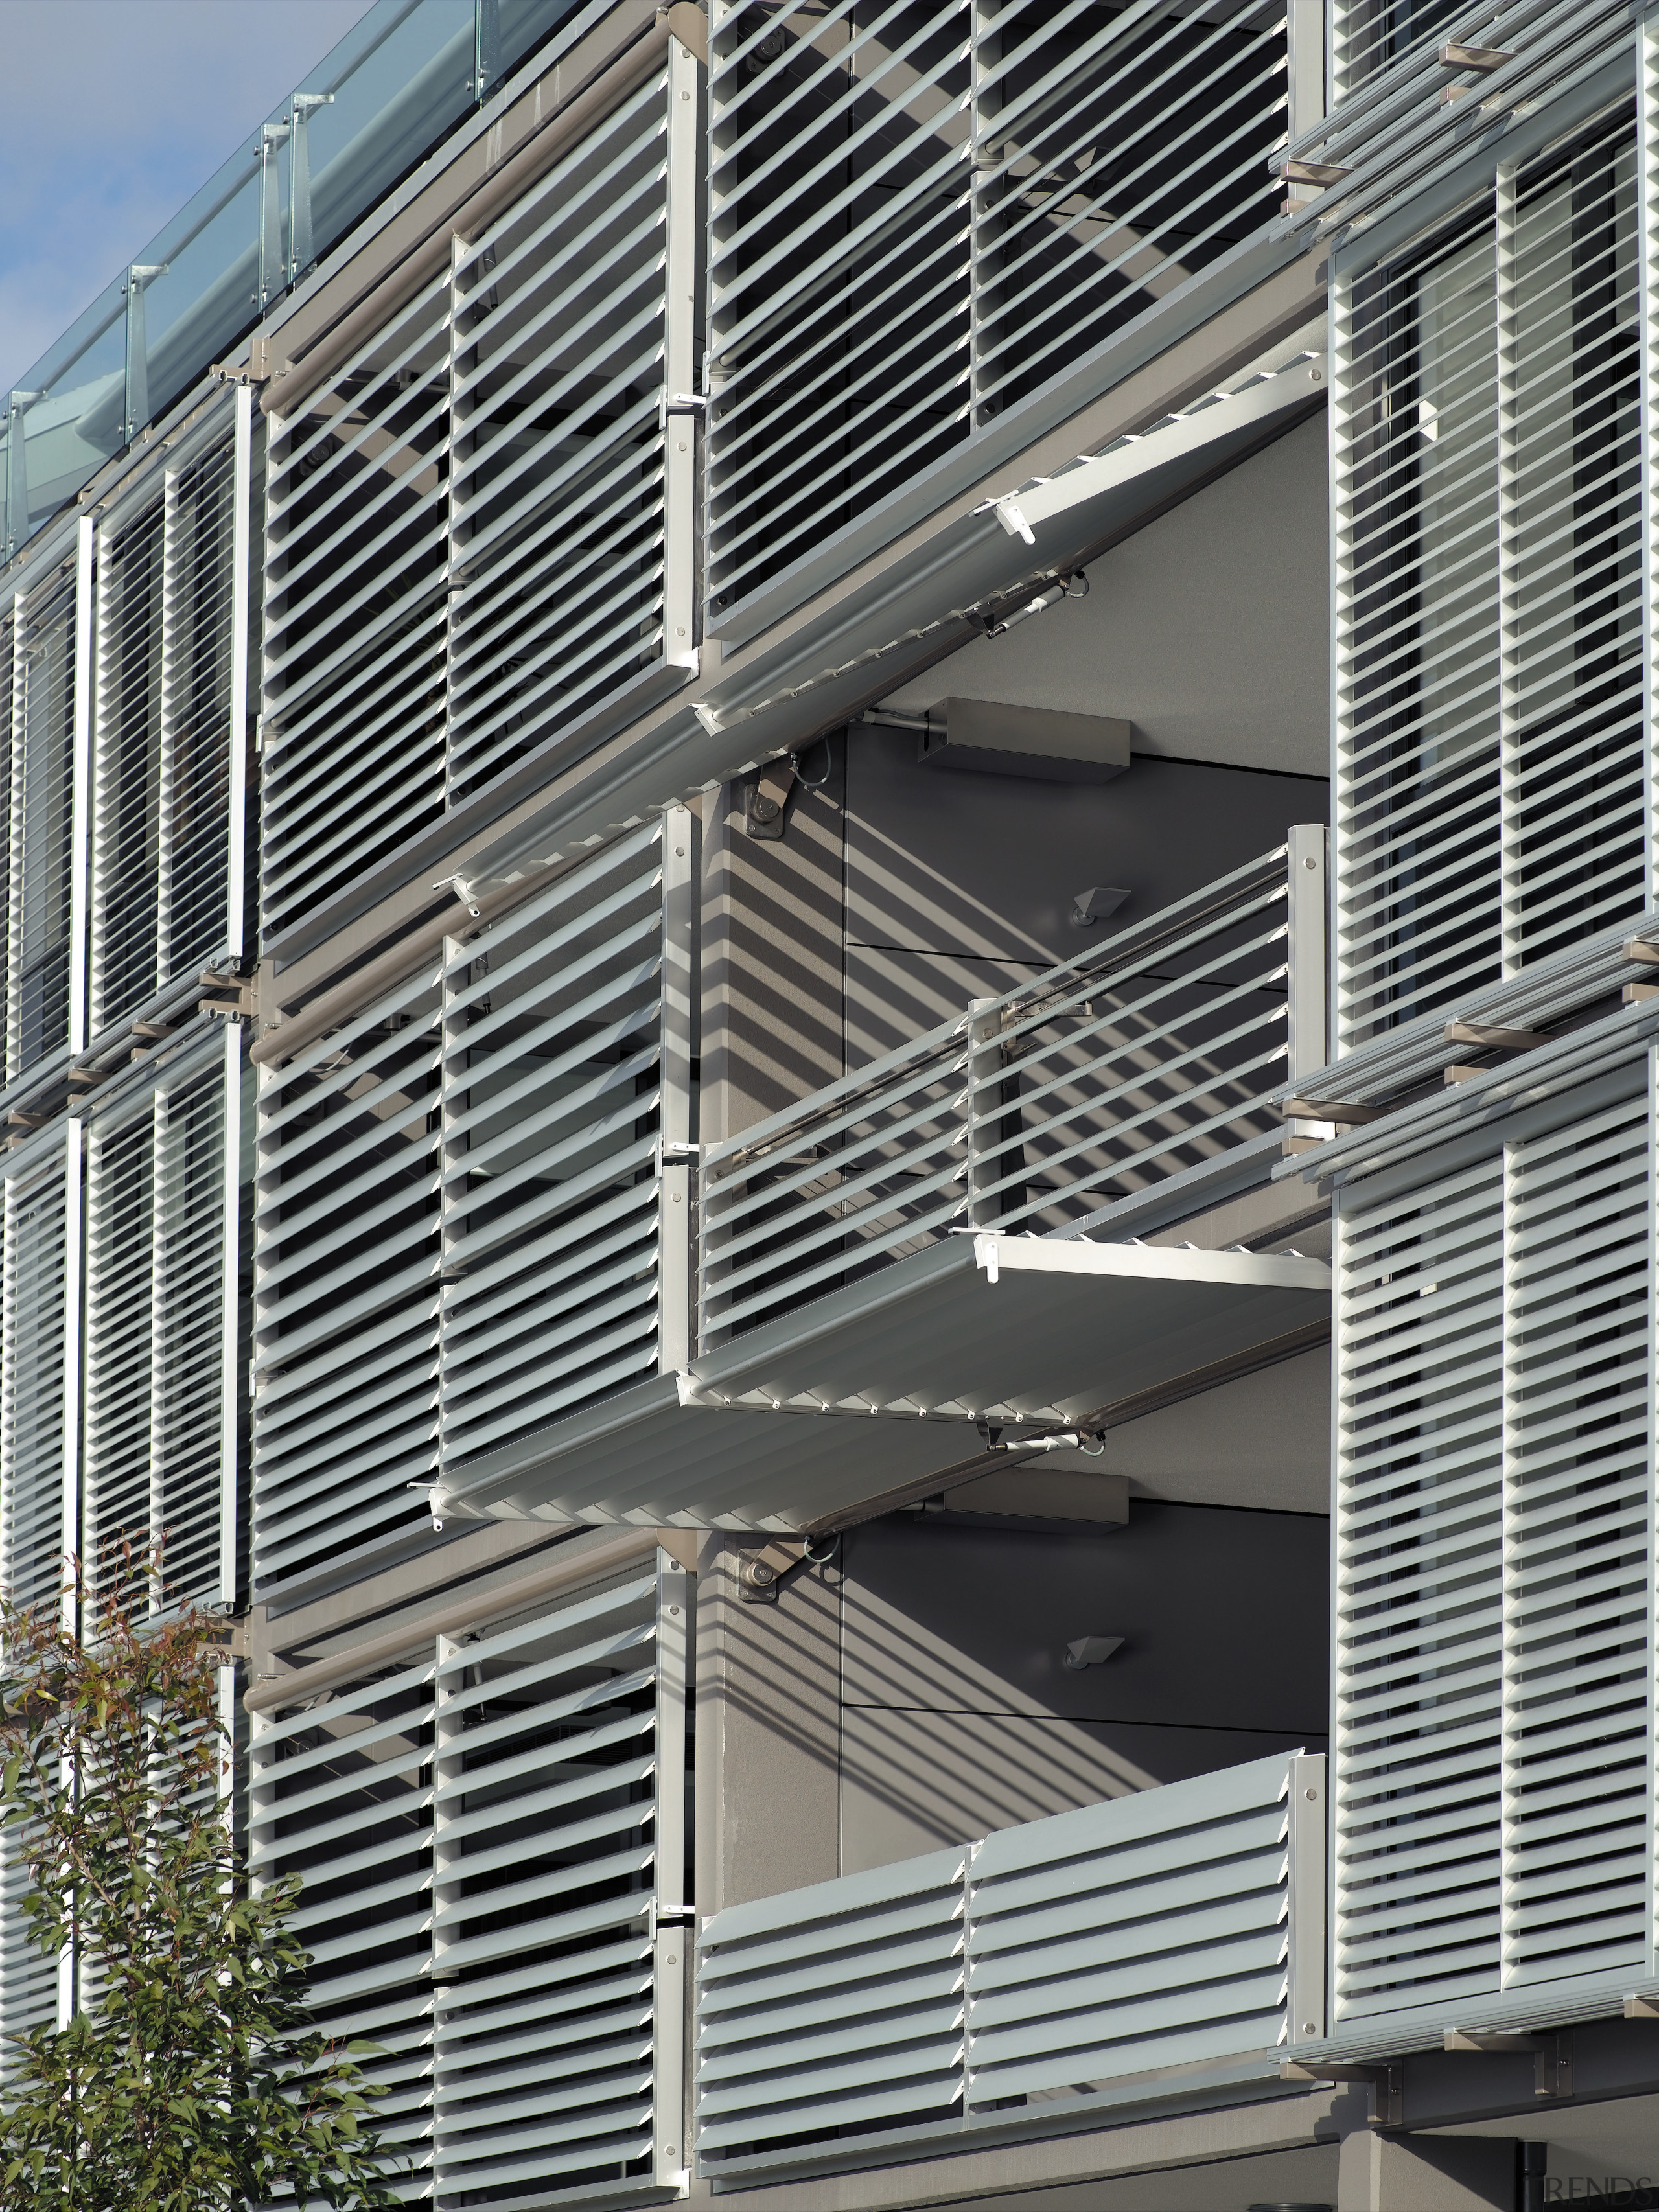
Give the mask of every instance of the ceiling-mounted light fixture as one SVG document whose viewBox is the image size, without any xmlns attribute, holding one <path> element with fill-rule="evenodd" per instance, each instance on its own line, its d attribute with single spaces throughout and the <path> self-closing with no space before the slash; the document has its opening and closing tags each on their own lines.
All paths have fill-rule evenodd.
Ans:
<svg viewBox="0 0 1659 2212">
<path fill-rule="evenodd" d="M 1069 1671 L 1082 1671 L 1089 1667 L 1103 1663 L 1112 1656 L 1124 1644 L 1125 1638 L 1121 1636 L 1091 1635 L 1075 1639 L 1066 1646 L 1063 1663 Z"/>
<path fill-rule="evenodd" d="M 1127 888 L 1094 886 L 1075 894 L 1069 918 L 1073 927 L 1080 930 L 1096 927 L 1114 915 L 1132 894 Z"/>
</svg>

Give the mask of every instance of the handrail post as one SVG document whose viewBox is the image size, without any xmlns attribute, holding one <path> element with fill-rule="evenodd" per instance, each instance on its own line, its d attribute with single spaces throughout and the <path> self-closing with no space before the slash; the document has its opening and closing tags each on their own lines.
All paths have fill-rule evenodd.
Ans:
<svg viewBox="0 0 1659 2212">
<path fill-rule="evenodd" d="M 1328 995 L 1327 868 L 1328 834 L 1323 824 L 1294 825 L 1288 831 L 1286 860 L 1288 1073 L 1292 1082 L 1301 1084 L 1326 1066 L 1328 1060 Z M 1330 1131 L 1313 1120 L 1293 1119 L 1285 1124 L 1285 1148 L 1287 1155 L 1322 1141 Z"/>
<path fill-rule="evenodd" d="M 1287 2034 L 1291 2045 L 1325 2036 L 1327 2030 L 1327 1760 L 1322 1754 L 1298 1754 L 1287 1760 L 1286 1853 L 1287 1963 L 1285 1980 Z"/>
<path fill-rule="evenodd" d="M 969 1052 L 967 1074 L 969 1090 L 965 1120 L 968 1160 L 969 1219 L 975 1227 L 994 1226 L 1001 1209 L 996 1198 L 988 1194 L 1000 1177 L 997 1147 L 1001 1133 L 1001 1001 L 993 998 L 978 998 L 969 1001 L 968 1010 Z"/>
</svg>

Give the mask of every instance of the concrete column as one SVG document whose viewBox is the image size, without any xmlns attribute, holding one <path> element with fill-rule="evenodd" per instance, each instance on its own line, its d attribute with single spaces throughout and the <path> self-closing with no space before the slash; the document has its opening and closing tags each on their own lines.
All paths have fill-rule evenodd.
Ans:
<svg viewBox="0 0 1659 2212">
<path fill-rule="evenodd" d="M 1507 2138 L 1386 2136 L 1369 2130 L 1347 2136 L 1340 2144 L 1338 2212 L 1514 2212 L 1516 2188 L 1516 2143 Z"/>
</svg>

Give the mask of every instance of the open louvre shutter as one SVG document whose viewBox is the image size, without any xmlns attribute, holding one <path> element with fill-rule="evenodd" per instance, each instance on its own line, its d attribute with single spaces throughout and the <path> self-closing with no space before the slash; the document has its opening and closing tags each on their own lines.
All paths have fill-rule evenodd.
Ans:
<svg viewBox="0 0 1659 2212">
<path fill-rule="evenodd" d="M 391 2094 L 376 2102 L 377 2121 L 417 2171 L 394 2185 L 404 2200 L 529 2205 L 678 2182 L 683 2014 L 685 1671 L 692 1579 L 661 1553 L 655 1571 L 586 1592 L 459 1644 L 447 1642 L 257 1728 L 252 1751 L 251 1863 L 264 1883 L 297 1870 L 306 1884 L 294 1925 L 313 1958 L 312 2008 L 327 2033 L 373 2039 L 387 2054 L 362 2062 Z"/>
<path fill-rule="evenodd" d="M 657 1572 L 569 1602 L 502 1631 L 441 1649 L 437 1709 L 435 1970 L 439 1976 L 437 2167 L 439 2207 L 480 2202 L 527 2207 L 635 2179 L 635 2186 L 678 2181 L 685 1926 L 657 1930 L 658 1916 L 681 1912 L 684 1814 L 684 1671 L 692 1579 L 661 1553 Z"/>
<path fill-rule="evenodd" d="M 349 888 L 532 750 L 562 738 L 590 744 L 695 669 L 693 429 L 667 405 L 692 389 L 698 99 L 695 64 L 674 41 L 667 63 L 432 281 L 289 417 L 274 420 L 267 487 L 263 927 L 273 939 Z"/>
<path fill-rule="evenodd" d="M 76 563 L 71 559 L 21 603 L 16 621 L 13 726 L 7 1074 L 11 1080 L 69 1042 L 72 922 L 71 889 L 77 623 Z"/>
<path fill-rule="evenodd" d="M 1601 1974 L 1609 1983 L 1650 1970 L 1652 1415 L 1652 1064 L 1531 1111 L 1486 1158 L 1413 1183 L 1393 1170 L 1388 1192 L 1356 1192 L 1343 1214 L 1337 1846 L 1340 2021 L 1420 2007 L 1434 2022 L 1477 2024 L 1492 1999 Z"/>
<path fill-rule="evenodd" d="M 151 1542 L 165 1540 L 164 1578 L 172 1595 L 213 1604 L 235 1597 L 236 1559 L 223 1558 L 226 1492 L 236 1483 L 234 1420 L 228 1421 L 226 1398 L 237 1389 L 234 1322 L 240 1029 L 228 1024 L 158 1075 L 154 1087 L 90 1117 L 88 1133 L 85 1543 L 89 1571 L 100 1587 L 118 1581 L 118 1565 L 105 1556 L 125 1534 L 140 1550 L 137 1589 L 143 1589 L 143 1554 Z"/>
<path fill-rule="evenodd" d="M 159 483 L 146 504 L 101 533 L 96 577 L 96 663 L 94 691 L 94 769 L 90 1031 L 95 1036 L 108 1019 L 149 1000 L 161 982 L 158 916 L 163 835 L 159 816 L 163 639 L 163 577 L 167 500 Z"/>
<path fill-rule="evenodd" d="M 667 370 L 667 200 L 671 78 L 666 68 L 651 79 L 467 251 L 456 267 L 453 527 L 461 581 L 452 606 L 449 781 L 453 798 L 475 788 L 665 661 L 665 456 L 661 432 Z"/>
<path fill-rule="evenodd" d="M 308 2005 L 318 2027 L 332 2039 L 373 2040 L 382 2051 L 365 2069 L 386 2091 L 375 2103 L 374 2119 L 395 2159 L 415 2170 L 389 2179 L 402 2202 L 430 2201 L 433 1992 L 430 1985 L 432 1762 L 434 1655 L 429 1650 L 276 1718 L 256 1721 L 251 1751 L 248 1866 L 260 1887 L 294 1873 L 302 1877 L 301 1903 L 289 1924 L 311 1958 Z"/>
<path fill-rule="evenodd" d="M 448 1465 L 495 1449 L 657 1369 L 659 1327 L 657 1120 L 662 1004 L 662 827 L 656 822 L 612 846 L 462 947 L 447 971 L 444 1085 L 445 1325 L 443 1338 L 443 1456 Z"/>
<path fill-rule="evenodd" d="M 361 1556 L 410 1531 L 427 1513 L 409 1485 L 430 1479 L 435 1467 L 439 1244 L 440 967 L 434 960 L 262 1080 L 256 1212 L 253 1565 L 257 1588 L 267 1588 Z"/>
<path fill-rule="evenodd" d="M 1507 1352 L 1510 1472 L 1506 1557 L 1505 1980 L 1516 1983 L 1618 1966 L 1646 1970 L 1650 1958 L 1652 1498 L 1649 1407 L 1652 1352 L 1650 1133 L 1648 1099 L 1641 1097 L 1511 1148 L 1509 1170 L 1510 1306 Z"/>
<path fill-rule="evenodd" d="M 442 811 L 449 437 L 449 279 L 447 272 L 424 287 L 295 415 L 273 426 L 267 481 L 262 877 L 264 930 L 271 935 L 352 881 Z"/>
<path fill-rule="evenodd" d="M 961 0 L 888 0 L 872 13 L 741 0 L 717 16 L 711 66 L 711 591 L 717 612 L 744 599 L 1080 358 L 1271 217 L 1276 199 L 1266 159 L 1285 124 L 1285 41 L 1283 10 L 1247 4 L 1218 19 L 1171 8 L 1083 14 L 1023 0 L 974 11 Z"/>
<path fill-rule="evenodd" d="M 1382 267 L 1344 276 L 1336 287 L 1340 399 L 1337 427 L 1339 1000 L 1344 1042 L 1350 1047 L 1640 909 L 1644 902 L 1640 536 L 1634 165 L 1629 118 L 1621 116 L 1499 182 L 1490 208 Z"/>
<path fill-rule="evenodd" d="M 1335 1911 L 1338 2018 L 1459 1997 L 1496 1986 L 1499 1936 L 1502 1539 L 1502 1165 L 1492 1159 L 1342 1218 L 1340 1262 Z"/>
</svg>

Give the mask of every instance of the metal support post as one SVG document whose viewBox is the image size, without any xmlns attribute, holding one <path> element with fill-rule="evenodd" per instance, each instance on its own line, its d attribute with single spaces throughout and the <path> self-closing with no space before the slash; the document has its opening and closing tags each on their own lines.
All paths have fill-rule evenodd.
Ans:
<svg viewBox="0 0 1659 2212">
<path fill-rule="evenodd" d="M 659 1373 L 683 1372 L 692 1354 L 691 1274 L 696 1128 L 690 1066 L 696 1051 L 695 890 L 699 878 L 696 817 L 684 806 L 665 809 L 662 826 L 662 921 L 659 1143 Z"/>
<path fill-rule="evenodd" d="M 659 2187 L 684 2188 L 687 2172 L 684 2057 L 688 1946 L 695 1941 L 694 1901 L 684 1887 L 686 1711 L 695 1613 L 695 1578 L 665 1550 L 657 1553 L 657 1705 L 655 1727 L 654 1829 L 656 1911 L 653 1964 L 653 2179 Z"/>
<path fill-rule="evenodd" d="M 292 133 L 290 124 L 284 122 L 262 125 L 259 143 L 260 206 L 258 295 L 256 305 L 262 312 L 283 288 L 288 270 L 283 245 L 279 152 Z"/>
<path fill-rule="evenodd" d="M 167 274 L 169 264 L 130 264 L 124 289 L 127 302 L 125 325 L 125 412 L 124 442 L 130 443 L 149 420 L 150 410 L 148 387 L 148 344 L 144 295 L 149 284 L 158 276 Z"/>
<path fill-rule="evenodd" d="M 1002 1098 L 1001 1008 L 995 999 L 974 999 L 969 1005 L 966 1127 L 969 1222 L 975 1227 L 994 1227 L 1001 1211 L 999 1199 L 990 1192 L 1001 1176 Z"/>
<path fill-rule="evenodd" d="M 287 273 L 289 284 L 295 283 L 315 260 L 312 215 L 308 129 L 310 116 L 319 108 L 334 103 L 333 93 L 296 93 L 292 99 L 290 124 L 289 255 Z"/>
<path fill-rule="evenodd" d="M 88 1040 L 88 971 L 91 795 L 91 726 L 94 629 L 94 550 L 96 526 L 88 515 L 78 521 L 71 769 L 70 884 L 70 927 L 67 1040 L 71 1054 L 83 1051 Z"/>
<path fill-rule="evenodd" d="M 702 433 L 701 401 L 696 395 L 701 157 L 702 89 L 699 64 L 678 37 L 668 40 L 667 198 L 665 267 L 664 428 L 665 432 L 663 655 L 667 666 L 697 670 L 696 566 L 698 447 Z"/>
</svg>

